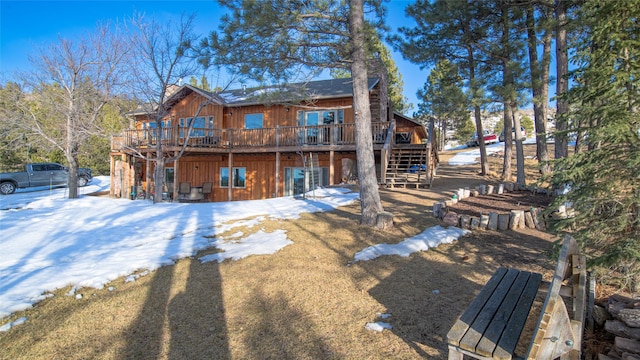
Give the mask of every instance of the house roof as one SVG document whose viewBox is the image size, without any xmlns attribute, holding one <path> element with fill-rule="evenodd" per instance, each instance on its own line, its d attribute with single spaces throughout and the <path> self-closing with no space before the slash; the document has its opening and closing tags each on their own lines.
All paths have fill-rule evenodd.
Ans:
<svg viewBox="0 0 640 360">
<path fill-rule="evenodd" d="M 182 99 L 194 92 L 199 94 L 215 104 L 233 107 L 267 104 L 293 104 L 308 101 L 349 97 L 353 97 L 353 82 L 351 78 L 334 79 L 313 81 L 302 83 L 297 83 L 272 86 L 234 89 L 216 93 L 197 88 L 187 83 L 174 90 L 165 101 L 165 105 L 169 108 Z M 156 110 L 147 106 L 128 113 L 132 115 L 142 115 L 151 113 Z M 368 90 L 371 91 L 379 82 L 379 78 L 368 78 Z"/>
<path fill-rule="evenodd" d="M 353 97 L 353 82 L 351 78 L 341 78 L 337 79 L 321 80 L 302 83 L 297 83 L 263 87 L 245 88 L 224 91 L 218 94 L 224 101 L 224 105 L 229 106 L 242 106 L 264 104 L 287 103 L 297 103 L 303 101 L 349 97 Z M 368 90 L 371 91 L 378 83 L 380 79 L 374 78 L 368 78 Z"/>
</svg>

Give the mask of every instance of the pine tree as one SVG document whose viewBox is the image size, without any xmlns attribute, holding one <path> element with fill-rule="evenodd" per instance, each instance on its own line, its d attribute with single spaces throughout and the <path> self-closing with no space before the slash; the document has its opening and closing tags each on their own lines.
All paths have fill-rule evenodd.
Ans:
<svg viewBox="0 0 640 360">
<path fill-rule="evenodd" d="M 447 59 L 452 63 L 457 64 L 462 75 L 466 81 L 469 94 L 470 106 L 473 110 L 477 133 L 483 133 L 481 114 L 482 109 L 488 102 L 484 92 L 485 80 L 481 74 L 488 72 L 480 70 L 486 59 L 478 48 L 477 44 L 480 39 L 485 39 L 487 29 L 491 26 L 486 21 L 486 4 L 491 3 L 478 1 L 418 0 L 406 7 L 406 14 L 414 19 L 417 25 L 412 28 L 400 26 L 399 31 L 404 37 L 396 36 L 392 37 L 393 44 L 407 59 L 422 66 L 433 66 L 443 59 Z M 480 157 L 481 175 L 487 175 L 489 171 L 489 165 L 483 139 L 480 136 Z"/>
<path fill-rule="evenodd" d="M 466 125 L 469 118 L 468 108 L 470 103 L 462 89 L 463 83 L 461 76 L 459 75 L 457 66 L 446 60 L 441 60 L 431 72 L 427 81 L 422 89 L 417 92 L 422 101 L 420 108 L 420 113 L 426 115 L 430 114 L 435 117 L 436 122 L 439 126 L 440 134 L 439 144 L 440 148 L 444 148 L 445 140 L 447 129 L 453 128 L 456 129 L 462 128 Z"/>
<path fill-rule="evenodd" d="M 555 208 L 561 205 L 570 204 L 574 210 L 568 217 L 552 223 L 555 231 L 570 231 L 580 242 L 594 263 L 625 270 L 632 281 L 632 290 L 637 291 L 640 278 L 640 185 L 640 117 L 638 103 L 640 84 L 640 68 L 638 64 L 640 49 L 638 35 L 640 31 L 640 2 L 636 0 L 587 0 L 579 13 L 589 35 L 579 45 L 574 59 L 579 67 L 572 76 L 576 86 L 563 95 L 563 99 L 569 103 L 571 111 L 565 119 L 571 133 L 583 134 L 587 148 L 562 159 L 557 159 L 552 182 L 557 187 L 565 186 L 568 191 L 554 200 Z"/>
</svg>

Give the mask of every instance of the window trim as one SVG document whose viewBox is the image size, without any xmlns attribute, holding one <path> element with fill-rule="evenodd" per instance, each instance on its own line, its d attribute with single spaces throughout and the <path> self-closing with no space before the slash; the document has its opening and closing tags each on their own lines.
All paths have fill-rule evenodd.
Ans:
<svg viewBox="0 0 640 360">
<path fill-rule="evenodd" d="M 260 129 L 264 128 L 264 114 L 262 113 L 248 113 L 244 115 L 244 128 L 247 129 Z M 247 126 L 250 124 L 247 121 L 249 117 L 253 117 L 251 116 L 260 116 L 260 126 L 258 127 L 250 126 L 252 127 Z M 254 121 L 256 120 L 251 120 Z"/>
<path fill-rule="evenodd" d="M 219 179 L 220 183 L 220 188 L 227 188 L 230 186 L 227 184 L 231 183 L 231 187 L 235 189 L 245 189 L 247 180 L 246 177 L 247 171 L 246 167 L 232 167 L 231 174 L 229 174 L 229 168 L 225 166 L 226 167 L 220 167 L 220 175 Z M 226 173 L 227 185 L 223 185 L 224 173 Z M 241 185 L 236 183 L 236 179 L 243 179 L 243 180 Z M 238 171 L 241 171 L 243 176 L 237 176 Z"/>
<path fill-rule="evenodd" d="M 232 188 L 242 188 L 242 189 L 246 188 L 246 173 L 247 175 L 246 167 L 233 167 L 232 176 L 232 180 L 231 178 L 232 184 Z M 238 178 L 242 178 L 242 185 L 238 185 L 237 186 L 236 181 Z M 241 177 L 236 175 L 239 170 L 242 170 L 243 174 L 243 176 Z"/>
<path fill-rule="evenodd" d="M 227 167 L 220 167 L 219 186 L 221 188 L 228 188 L 229 186 L 229 168 Z M 223 184 L 223 179 L 225 179 L 226 178 L 226 184 L 227 185 Z M 225 174 L 222 174 L 226 172 L 226 176 L 227 177 L 223 177 Z"/>
</svg>

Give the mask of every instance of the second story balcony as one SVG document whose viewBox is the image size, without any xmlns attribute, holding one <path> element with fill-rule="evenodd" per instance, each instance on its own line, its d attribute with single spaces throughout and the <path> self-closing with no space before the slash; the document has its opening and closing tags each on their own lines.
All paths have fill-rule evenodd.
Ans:
<svg viewBox="0 0 640 360">
<path fill-rule="evenodd" d="M 186 146 L 192 151 L 227 151 L 231 149 L 242 152 L 257 151 L 291 151 L 301 147 L 315 146 L 330 149 L 355 149 L 355 124 L 350 124 L 333 124 L 313 126 L 287 126 L 271 128 L 247 129 L 231 129 L 189 128 L 183 127 L 136 129 L 126 130 L 121 134 L 112 138 L 111 151 L 123 151 L 132 150 L 139 151 L 152 150 L 160 139 L 165 149 Z M 391 124 L 387 122 L 372 123 L 372 138 L 374 145 L 378 144 L 382 146 L 387 139 L 389 130 Z"/>
</svg>

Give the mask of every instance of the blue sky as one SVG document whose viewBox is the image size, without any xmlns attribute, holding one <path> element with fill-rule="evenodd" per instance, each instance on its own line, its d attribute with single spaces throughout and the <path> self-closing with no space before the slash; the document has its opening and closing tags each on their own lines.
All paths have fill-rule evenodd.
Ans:
<svg viewBox="0 0 640 360">
<path fill-rule="evenodd" d="M 129 17 L 135 12 L 140 12 L 158 19 L 178 18 L 182 14 L 196 13 L 196 32 L 202 36 L 217 28 L 218 21 L 223 11 L 215 0 L 186 1 L 85 1 L 52 1 L 0 0 L 0 81 L 6 81 L 6 75 L 17 70 L 27 70 L 29 65 L 28 56 L 36 48 L 44 44 L 56 41 L 58 35 L 71 39 L 80 34 L 94 30 L 98 22 L 105 20 L 121 21 Z M 414 111 L 417 107 L 416 91 L 423 86 L 429 73 L 403 59 L 400 54 L 394 52 L 394 59 L 402 74 L 404 82 L 404 94 L 414 106 Z M 400 26 L 406 26 L 408 20 L 404 15 L 404 9 L 411 1 L 394 0 L 386 3 L 388 10 L 387 21 L 393 32 Z"/>
</svg>

